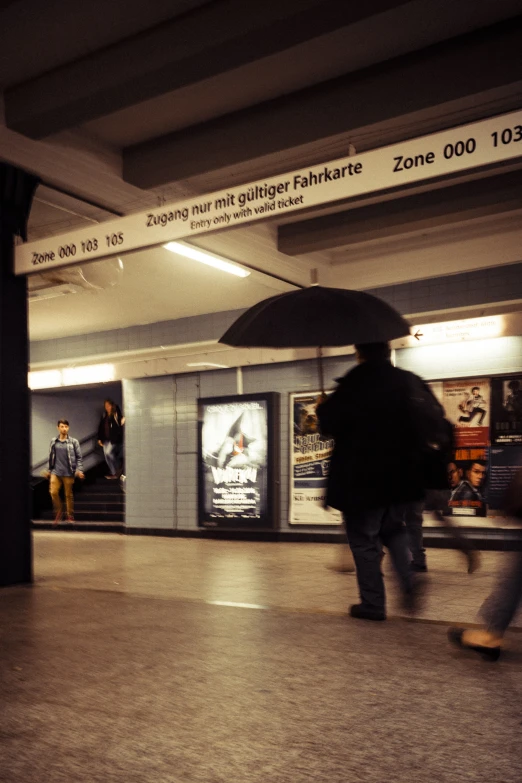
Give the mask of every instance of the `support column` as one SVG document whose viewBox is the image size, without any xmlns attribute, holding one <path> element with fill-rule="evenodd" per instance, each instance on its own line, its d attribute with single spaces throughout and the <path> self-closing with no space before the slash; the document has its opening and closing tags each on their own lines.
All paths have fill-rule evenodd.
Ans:
<svg viewBox="0 0 522 783">
<path fill-rule="evenodd" d="M 39 181 L 37 178 L 7 164 L 0 163 L 0 586 L 32 582 L 30 458 L 30 400 L 27 380 L 28 356 L 27 290 L 25 277 L 14 277 L 14 236 L 20 236 L 26 241 L 26 227 L 33 196 Z"/>
</svg>

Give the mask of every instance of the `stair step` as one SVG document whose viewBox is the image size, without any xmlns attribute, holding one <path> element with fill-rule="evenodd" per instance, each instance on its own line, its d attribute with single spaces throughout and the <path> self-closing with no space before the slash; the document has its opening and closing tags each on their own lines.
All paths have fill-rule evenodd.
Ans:
<svg viewBox="0 0 522 783">
<path fill-rule="evenodd" d="M 124 494 L 120 487 L 118 483 L 106 482 L 102 484 L 84 484 L 78 491 L 83 493 L 88 492 L 94 494 L 102 494 L 106 493 L 113 494 Z"/>
<path fill-rule="evenodd" d="M 75 505 L 85 505 L 87 504 L 95 506 L 93 507 L 106 506 L 113 506 L 124 507 L 125 503 L 124 498 L 110 499 L 98 499 L 98 496 L 90 497 L 75 496 Z"/>
</svg>

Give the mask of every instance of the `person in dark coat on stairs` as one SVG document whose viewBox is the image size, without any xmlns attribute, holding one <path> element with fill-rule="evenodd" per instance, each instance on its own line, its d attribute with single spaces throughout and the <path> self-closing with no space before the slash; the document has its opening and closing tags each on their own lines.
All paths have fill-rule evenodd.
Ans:
<svg viewBox="0 0 522 783">
<path fill-rule="evenodd" d="M 104 400 L 104 412 L 101 418 L 98 430 L 98 444 L 103 447 L 105 459 L 109 469 L 109 475 L 105 477 L 108 479 L 118 479 L 122 475 L 123 469 L 123 447 L 125 418 L 122 413 L 118 405 L 111 399 Z"/>
</svg>

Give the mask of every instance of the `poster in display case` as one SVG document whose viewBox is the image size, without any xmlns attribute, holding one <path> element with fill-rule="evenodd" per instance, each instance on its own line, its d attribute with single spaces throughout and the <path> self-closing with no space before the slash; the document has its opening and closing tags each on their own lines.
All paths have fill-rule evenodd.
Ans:
<svg viewBox="0 0 522 783">
<path fill-rule="evenodd" d="M 484 447 L 489 445 L 490 407 L 490 379 L 486 378 L 449 381 L 443 381 L 443 405 L 446 417 L 455 425 L 455 438 L 456 446 L 460 448 Z"/>
<path fill-rule="evenodd" d="M 316 411 L 320 392 L 290 393 L 290 481 L 289 504 L 289 523 L 303 525 L 342 525 L 341 511 L 324 508 L 331 453 L 333 448 L 333 439 L 323 438 L 319 432 Z"/>
<path fill-rule="evenodd" d="M 279 418 L 279 395 L 274 392 L 198 399 L 198 520 L 200 526 L 211 528 L 254 529 L 275 527 L 278 520 L 278 507 L 275 482 L 278 474 L 276 428 Z"/>
<path fill-rule="evenodd" d="M 486 517 L 487 511 L 488 459 L 488 448 L 474 447 L 472 448 L 457 448 L 454 454 L 454 459 L 448 466 L 448 473 L 451 489 L 451 493 L 448 505 L 451 515 Z"/>
<path fill-rule="evenodd" d="M 508 376 L 492 378 L 492 443 L 497 444 L 517 444 L 522 445 L 522 375 L 512 375 Z"/>
</svg>

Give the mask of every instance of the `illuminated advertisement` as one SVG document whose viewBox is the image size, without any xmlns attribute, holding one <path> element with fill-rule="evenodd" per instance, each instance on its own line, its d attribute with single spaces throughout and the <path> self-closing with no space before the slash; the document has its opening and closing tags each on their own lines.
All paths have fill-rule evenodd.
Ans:
<svg viewBox="0 0 522 783">
<path fill-rule="evenodd" d="M 316 409 L 320 392 L 313 393 L 306 392 L 290 394 L 290 481 L 289 504 L 289 520 L 290 524 L 323 525 L 337 525 L 342 523 L 341 512 L 324 508 L 331 453 L 333 448 L 333 439 L 323 438 L 319 433 Z"/>
<path fill-rule="evenodd" d="M 488 479 L 488 448 L 457 448 L 454 454 L 454 460 L 448 464 L 448 475 L 450 483 L 451 493 L 448 506 L 452 515 L 485 517 L 487 513 L 487 507 L 486 503 Z"/>
<path fill-rule="evenodd" d="M 443 405 L 446 417 L 455 425 L 455 439 L 457 447 L 468 448 L 489 445 L 490 407 L 490 378 L 485 378 L 477 379 L 450 381 L 443 381 Z"/>
<path fill-rule="evenodd" d="M 199 426 L 199 524 L 205 527 L 250 528 L 274 528 L 277 516 L 275 504 L 274 475 L 276 458 L 274 433 L 275 415 L 278 408 L 278 395 L 272 393 L 231 396 L 198 400 Z"/>
</svg>

